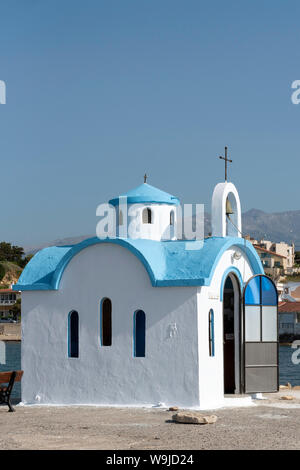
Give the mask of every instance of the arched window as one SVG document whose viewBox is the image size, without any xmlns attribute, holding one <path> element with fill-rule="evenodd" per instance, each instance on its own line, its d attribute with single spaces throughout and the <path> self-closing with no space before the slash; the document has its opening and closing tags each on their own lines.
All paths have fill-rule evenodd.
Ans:
<svg viewBox="0 0 300 470">
<path fill-rule="evenodd" d="M 214 334 L 214 313 L 212 309 L 210 309 L 209 314 L 209 356 L 214 357 L 215 353 Z"/>
<path fill-rule="evenodd" d="M 174 224 L 174 213 L 173 209 L 170 213 L 170 225 L 173 226 Z"/>
<path fill-rule="evenodd" d="M 105 298 L 101 300 L 100 313 L 100 321 L 101 329 L 100 334 L 101 342 L 101 346 L 111 346 L 112 344 L 112 304 L 110 299 L 109 298 Z"/>
<path fill-rule="evenodd" d="M 134 356 L 137 357 L 145 357 L 145 346 L 146 326 L 146 322 L 145 313 L 141 310 L 139 310 L 135 312 L 134 317 Z"/>
<path fill-rule="evenodd" d="M 119 211 L 119 224 L 120 226 L 123 225 L 124 221 L 123 223 L 123 213 L 120 209 Z"/>
<path fill-rule="evenodd" d="M 69 313 L 68 320 L 68 355 L 69 357 L 78 358 L 79 356 L 79 316 L 77 311 L 72 311 Z"/>
<path fill-rule="evenodd" d="M 143 224 L 151 224 L 152 222 L 152 212 L 150 208 L 145 208 L 142 213 L 142 218 Z"/>
</svg>

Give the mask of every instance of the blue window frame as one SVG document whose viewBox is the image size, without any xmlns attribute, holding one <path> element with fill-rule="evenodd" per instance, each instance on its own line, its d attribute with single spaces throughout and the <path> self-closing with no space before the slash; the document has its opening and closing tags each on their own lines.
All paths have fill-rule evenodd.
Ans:
<svg viewBox="0 0 300 470">
<path fill-rule="evenodd" d="M 79 356 L 79 316 L 77 311 L 71 311 L 68 316 L 68 356 L 74 358 L 78 358 Z"/>
<path fill-rule="evenodd" d="M 276 287 L 272 280 L 263 274 L 259 274 L 251 278 L 246 285 L 244 289 L 243 324 L 243 365 L 244 373 L 243 388 L 245 393 L 266 392 L 274 392 L 279 390 L 279 374 L 278 335 L 278 296 Z"/>
<path fill-rule="evenodd" d="M 215 355 L 215 347 L 214 328 L 214 313 L 213 309 L 210 309 L 209 314 L 209 356 L 214 357 Z"/>
<path fill-rule="evenodd" d="M 277 292 L 272 281 L 266 276 L 259 275 L 252 278 L 248 283 L 245 290 L 245 305 L 264 305 L 277 306 Z"/>
<path fill-rule="evenodd" d="M 244 298 L 244 312 L 245 342 L 277 342 L 277 332 L 278 314 L 277 312 L 278 296 L 276 288 L 273 282 L 267 276 L 261 275 L 257 275 L 252 278 L 245 287 Z"/>
<path fill-rule="evenodd" d="M 261 299 L 261 303 L 264 305 L 277 306 L 278 299 L 277 298 L 277 292 L 274 286 L 274 285 L 270 279 L 266 277 L 261 277 L 261 295 L 262 293 Z"/>
<path fill-rule="evenodd" d="M 245 304 L 250 305 L 258 305 L 260 304 L 261 294 L 261 285 L 260 276 L 256 276 L 251 279 L 248 284 L 245 291 Z"/>
<path fill-rule="evenodd" d="M 145 313 L 141 310 L 139 310 L 135 312 L 134 317 L 134 357 L 145 357 L 146 337 L 146 318 Z"/>
</svg>

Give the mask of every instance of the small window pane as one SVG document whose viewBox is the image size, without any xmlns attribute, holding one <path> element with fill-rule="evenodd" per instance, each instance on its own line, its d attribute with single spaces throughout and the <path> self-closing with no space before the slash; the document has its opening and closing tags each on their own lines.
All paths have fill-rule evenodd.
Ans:
<svg viewBox="0 0 300 470">
<path fill-rule="evenodd" d="M 277 294 L 276 289 L 271 280 L 264 276 L 263 275 L 261 279 L 262 283 L 262 302 L 260 302 L 264 305 L 277 305 Z"/>
<path fill-rule="evenodd" d="M 245 295 L 245 304 L 248 305 L 259 305 L 260 303 L 260 276 L 255 276 L 257 277 L 252 278 L 248 284 L 246 288 Z"/>
<path fill-rule="evenodd" d="M 151 224 L 152 222 L 152 214 L 151 209 L 147 208 L 145 208 L 142 213 L 142 220 L 144 224 Z"/>
<path fill-rule="evenodd" d="M 262 309 L 262 341 L 277 341 L 277 307 L 271 306 L 263 306 Z"/>
<path fill-rule="evenodd" d="M 261 340 L 260 335 L 260 307 L 258 306 L 246 306 L 245 309 L 245 341 L 255 341 L 259 342 Z"/>
<path fill-rule="evenodd" d="M 170 225 L 173 226 L 174 224 L 174 211 L 171 211 L 170 214 Z"/>
</svg>

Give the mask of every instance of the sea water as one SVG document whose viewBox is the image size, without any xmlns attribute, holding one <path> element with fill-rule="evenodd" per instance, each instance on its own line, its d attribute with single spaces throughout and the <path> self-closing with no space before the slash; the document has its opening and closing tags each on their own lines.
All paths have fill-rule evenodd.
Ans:
<svg viewBox="0 0 300 470">
<path fill-rule="evenodd" d="M 285 384 L 288 382 L 293 386 L 300 385 L 300 364 L 293 363 L 296 362 L 292 360 L 292 355 L 297 351 L 290 346 L 280 345 L 279 350 L 279 375 L 280 379 L 279 384 Z M 300 360 L 300 354 L 297 354 L 297 356 Z"/>
<path fill-rule="evenodd" d="M 21 369 L 21 341 L 1 341 L 0 356 L 0 372 L 19 370 Z M 12 398 L 20 400 L 21 396 L 21 386 L 20 382 L 15 382 L 12 393 Z"/>
</svg>

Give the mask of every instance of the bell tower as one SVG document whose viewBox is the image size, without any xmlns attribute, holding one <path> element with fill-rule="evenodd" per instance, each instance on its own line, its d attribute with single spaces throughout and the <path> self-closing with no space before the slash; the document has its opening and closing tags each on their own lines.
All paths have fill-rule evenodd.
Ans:
<svg viewBox="0 0 300 470">
<path fill-rule="evenodd" d="M 217 184 L 214 190 L 212 198 L 212 236 L 219 237 L 224 237 L 228 236 L 233 237 L 242 237 L 241 207 L 239 196 L 236 188 L 232 182 L 225 182 Z"/>
<path fill-rule="evenodd" d="M 239 196 L 236 188 L 233 183 L 227 181 L 228 170 L 227 167 L 228 163 L 232 163 L 232 160 L 228 158 L 227 153 L 228 148 L 225 146 L 225 156 L 219 156 L 220 159 L 224 160 L 225 166 L 225 182 L 217 184 L 214 190 L 212 198 L 212 236 L 221 237 L 231 236 L 232 237 L 242 237 L 241 210 L 241 206 Z"/>
<path fill-rule="evenodd" d="M 147 183 L 148 176 L 145 174 L 143 184 L 116 198 L 110 200 L 109 203 L 117 208 L 118 213 L 117 222 L 118 236 L 122 238 L 134 238 L 147 239 L 159 241 L 164 240 L 176 240 L 177 236 L 177 208 L 180 204 L 179 199 L 159 189 L 152 186 Z M 123 204 L 126 200 L 126 205 Z"/>
</svg>

